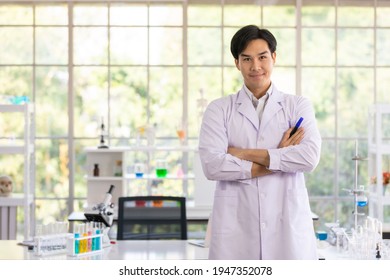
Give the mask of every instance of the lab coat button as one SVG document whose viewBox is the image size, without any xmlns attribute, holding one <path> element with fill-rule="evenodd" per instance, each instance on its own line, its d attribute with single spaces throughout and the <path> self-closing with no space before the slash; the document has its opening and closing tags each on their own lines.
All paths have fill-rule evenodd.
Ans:
<svg viewBox="0 0 390 280">
<path fill-rule="evenodd" d="M 266 223 L 264 222 L 261 223 L 261 228 L 264 229 L 266 228 Z"/>
<path fill-rule="evenodd" d="M 266 198 L 266 194 L 265 193 L 261 193 L 260 195 L 262 199 Z"/>
</svg>

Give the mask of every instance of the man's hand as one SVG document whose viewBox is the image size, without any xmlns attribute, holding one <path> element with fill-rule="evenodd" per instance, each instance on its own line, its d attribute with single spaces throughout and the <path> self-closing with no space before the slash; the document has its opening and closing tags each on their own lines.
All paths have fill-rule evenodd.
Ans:
<svg viewBox="0 0 390 280">
<path fill-rule="evenodd" d="M 282 148 L 294 145 L 299 145 L 302 140 L 304 136 L 304 131 L 302 127 L 300 127 L 290 138 L 290 132 L 291 132 L 293 128 L 288 129 L 284 134 L 282 139 L 278 146 L 278 148 Z"/>
</svg>

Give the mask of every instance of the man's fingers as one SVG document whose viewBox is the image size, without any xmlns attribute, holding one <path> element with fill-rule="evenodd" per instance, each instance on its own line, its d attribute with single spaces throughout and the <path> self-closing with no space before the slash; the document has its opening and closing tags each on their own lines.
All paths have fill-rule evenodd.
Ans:
<svg viewBox="0 0 390 280">
<path fill-rule="evenodd" d="M 295 134 L 289 139 L 291 144 L 291 145 L 295 145 L 300 144 L 300 143 L 304 137 L 304 132 L 303 128 L 299 128 Z"/>
</svg>

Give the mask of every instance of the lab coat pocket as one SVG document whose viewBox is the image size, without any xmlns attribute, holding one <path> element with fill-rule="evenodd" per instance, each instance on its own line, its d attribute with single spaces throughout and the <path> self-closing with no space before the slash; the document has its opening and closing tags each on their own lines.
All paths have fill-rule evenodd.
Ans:
<svg viewBox="0 0 390 280">
<path fill-rule="evenodd" d="M 294 225 L 295 230 L 299 231 L 307 229 L 312 226 L 311 212 L 310 209 L 308 195 L 306 187 L 295 187 L 287 191 L 287 197 L 288 205 L 287 207 L 288 219 L 291 225 Z"/>
<path fill-rule="evenodd" d="M 212 223 L 213 227 L 212 232 L 214 234 L 226 234 L 232 232 L 237 223 L 236 224 L 237 216 L 238 194 L 237 190 L 225 189 L 221 189 L 217 188 L 215 192 L 214 202 Z"/>
</svg>

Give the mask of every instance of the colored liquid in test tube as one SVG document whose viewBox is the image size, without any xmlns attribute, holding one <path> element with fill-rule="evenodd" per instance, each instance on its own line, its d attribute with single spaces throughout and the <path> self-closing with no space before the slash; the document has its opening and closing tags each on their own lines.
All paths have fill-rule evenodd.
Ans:
<svg viewBox="0 0 390 280">
<path fill-rule="evenodd" d="M 79 225 L 76 225 L 76 232 L 74 234 L 75 240 L 74 243 L 74 250 L 75 254 L 79 254 L 80 253 L 79 249 L 80 251 L 80 240 L 76 239 L 80 237 L 79 229 Z"/>
<path fill-rule="evenodd" d="M 94 251 L 96 250 L 96 237 L 92 237 L 92 239 L 91 250 Z M 95 222 L 92 222 L 92 226 L 91 231 L 92 231 L 92 235 L 95 235 Z"/>
<path fill-rule="evenodd" d="M 92 227 L 91 223 L 88 223 L 87 226 L 88 230 L 87 231 L 87 235 L 89 238 L 87 240 L 87 252 L 91 252 L 92 250 Z"/>
<path fill-rule="evenodd" d="M 78 252 L 83 253 L 87 252 L 86 251 L 87 244 L 86 243 L 86 239 L 81 239 L 80 242 L 80 251 Z M 81 227 L 80 236 L 83 237 L 87 236 L 86 232 L 85 231 L 85 224 L 81 225 Z"/>
<path fill-rule="evenodd" d="M 101 237 L 97 237 L 95 243 L 96 241 L 95 246 L 95 250 L 99 250 L 101 249 L 100 246 L 101 243 L 100 242 Z M 96 228 L 96 232 L 97 236 L 99 234 L 101 234 L 101 227 L 99 223 L 97 230 Z"/>
</svg>

